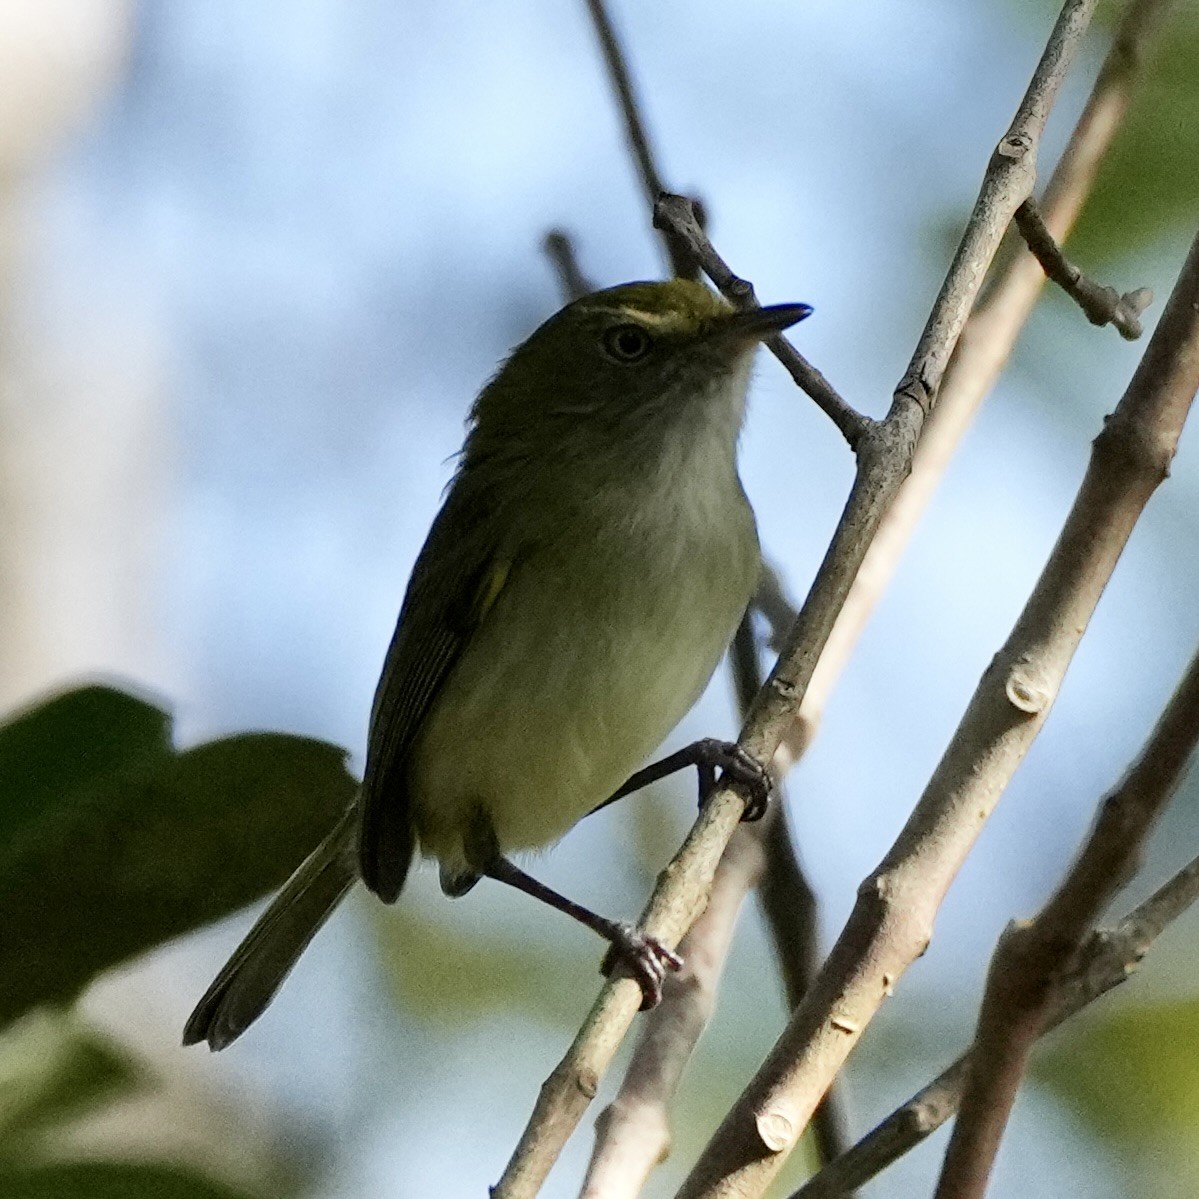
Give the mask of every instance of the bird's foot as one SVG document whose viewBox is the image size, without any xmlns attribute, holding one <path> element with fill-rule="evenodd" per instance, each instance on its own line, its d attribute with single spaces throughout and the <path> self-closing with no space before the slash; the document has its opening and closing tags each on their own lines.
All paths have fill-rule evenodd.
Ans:
<svg viewBox="0 0 1199 1199">
<path fill-rule="evenodd" d="M 772 788 L 772 781 L 769 771 L 748 754 L 738 743 L 709 738 L 695 743 L 696 764 L 699 775 L 699 801 L 701 807 L 708 801 L 717 784 L 716 769 L 721 770 L 721 781 L 729 780 L 744 785 L 749 793 L 742 816 L 744 822 L 753 822 L 762 818 L 767 811 Z"/>
<path fill-rule="evenodd" d="M 683 963 L 682 958 L 655 938 L 629 923 L 619 922 L 614 924 L 610 934 L 611 943 L 600 970 L 609 977 L 617 965 L 623 965 L 641 986 L 643 996 L 640 1010 L 645 1011 L 652 1009 L 661 1001 L 663 985 L 667 971 L 678 971 Z"/>
</svg>

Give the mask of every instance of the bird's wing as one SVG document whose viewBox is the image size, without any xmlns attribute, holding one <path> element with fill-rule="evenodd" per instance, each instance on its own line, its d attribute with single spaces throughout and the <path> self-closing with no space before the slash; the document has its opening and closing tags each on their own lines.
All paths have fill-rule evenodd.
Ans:
<svg viewBox="0 0 1199 1199">
<path fill-rule="evenodd" d="M 481 496 L 472 496 L 459 479 L 434 523 L 416 562 L 374 700 L 361 796 L 360 869 L 366 885 L 386 902 L 394 901 L 403 885 L 416 844 L 407 784 L 407 757 L 422 723 L 458 657 L 504 587 L 512 562 L 512 555 L 503 553 L 487 533 L 498 525 Z"/>
</svg>

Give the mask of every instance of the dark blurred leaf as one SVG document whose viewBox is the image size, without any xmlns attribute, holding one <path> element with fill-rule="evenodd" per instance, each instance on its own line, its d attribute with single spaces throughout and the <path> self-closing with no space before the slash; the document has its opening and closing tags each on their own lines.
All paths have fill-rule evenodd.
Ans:
<svg viewBox="0 0 1199 1199">
<path fill-rule="evenodd" d="M 0 1194 L 6 1199 L 260 1199 L 248 1193 L 205 1178 L 188 1168 L 147 1163 L 86 1162 L 50 1165 L 22 1170 L 0 1170 Z"/>
<path fill-rule="evenodd" d="M 1121 1006 L 1077 1028 L 1073 1023 L 1037 1062 L 1037 1077 L 1061 1097 L 1075 1114 L 1090 1123 L 1101 1137 L 1120 1140 L 1132 1148 L 1173 1138 L 1192 1148 L 1199 1138 L 1199 998 L 1171 1003 Z"/>
<path fill-rule="evenodd" d="M 98 972 L 165 940 L 225 916 L 278 886 L 328 830 L 352 798 L 356 784 L 345 768 L 345 752 L 327 743 L 281 734 L 246 734 L 209 743 L 183 753 L 151 752 L 150 719 L 143 704 L 134 720 L 118 691 L 88 688 L 102 694 L 81 702 L 65 695 L 20 718 L 16 740 L 0 780 L 0 792 L 27 814 L 0 848 L 0 1025 L 39 1003 L 69 1000 Z M 57 759 L 64 744 L 73 747 L 77 760 L 69 771 Z M 164 734 L 169 719 L 157 712 Z"/>
<path fill-rule="evenodd" d="M 171 754 L 169 715 L 140 698 L 106 686 L 94 685 L 67 692 L 24 712 L 0 728 L 0 795 L 4 796 L 0 812 L 0 844 L 7 842 L 25 821 L 54 806 L 59 798 L 86 787 L 94 787 L 124 770 Z"/>
<path fill-rule="evenodd" d="M 21 1135 L 33 1132 L 88 1109 L 101 1100 L 112 1098 L 131 1089 L 144 1078 L 141 1069 L 114 1045 L 68 1016 L 56 1013 L 33 1015 L 12 1027 L 0 1041 L 0 1157 L 19 1148 Z"/>
</svg>

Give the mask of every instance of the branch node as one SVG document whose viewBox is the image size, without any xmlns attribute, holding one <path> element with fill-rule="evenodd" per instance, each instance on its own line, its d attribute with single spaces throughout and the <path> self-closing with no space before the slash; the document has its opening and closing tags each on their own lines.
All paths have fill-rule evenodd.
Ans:
<svg viewBox="0 0 1199 1199">
<path fill-rule="evenodd" d="M 1152 300 L 1152 291 L 1141 287 L 1121 295 L 1112 287 L 1100 284 L 1090 278 L 1075 264 L 1068 260 L 1043 218 L 1035 201 L 1030 196 L 1016 209 L 1014 220 L 1025 243 L 1041 265 L 1047 277 L 1057 285 L 1079 305 L 1089 322 L 1100 327 L 1111 323 L 1125 340 L 1137 340 L 1143 331 L 1139 316 Z"/>
<path fill-rule="evenodd" d="M 1016 663 L 1009 672 L 1004 687 L 1005 694 L 1012 706 L 1021 711 L 1030 715 L 1037 715 L 1047 708 L 1052 697 L 1050 689 L 1025 660 Z"/>
<path fill-rule="evenodd" d="M 1033 139 L 1027 134 L 1023 132 L 1010 132 L 1001 139 L 996 148 L 995 156 L 1005 161 L 1019 161 L 1032 151 L 1034 147 Z"/>
<path fill-rule="evenodd" d="M 796 1130 L 793 1121 L 785 1114 L 777 1110 L 758 1114 L 755 1120 L 757 1131 L 763 1145 L 772 1153 L 780 1153 L 793 1144 L 796 1138 Z"/>
</svg>

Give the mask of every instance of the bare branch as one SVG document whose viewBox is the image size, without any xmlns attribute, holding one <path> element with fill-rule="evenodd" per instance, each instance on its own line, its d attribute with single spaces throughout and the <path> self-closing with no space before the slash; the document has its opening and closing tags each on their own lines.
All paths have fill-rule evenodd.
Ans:
<svg viewBox="0 0 1199 1199">
<path fill-rule="evenodd" d="M 1000 939 L 992 961 L 975 1038 L 972 1075 L 938 1183 L 935 1199 L 981 1199 L 1030 1053 L 1045 1024 L 1057 974 L 1068 968 L 1086 933 L 1135 868 L 1144 840 L 1180 781 L 1199 734 L 1199 661 L 1196 657 L 1126 779 L 1103 803 L 1098 823 L 1075 864 L 1047 904 L 1031 922 L 1011 924 Z M 1132 454 L 1140 459 L 1133 469 L 1151 481 L 1156 468 L 1163 479 L 1177 433 L 1169 423 L 1180 418 L 1199 389 L 1199 235 L 1145 357 L 1108 429 L 1124 420 L 1115 436 L 1119 445 L 1104 456 Z M 1096 441 L 1096 456 L 1100 458 L 1108 430 Z M 1136 477 L 1126 480 L 1130 488 L 1139 485 Z"/>
<path fill-rule="evenodd" d="M 1019 249 L 989 283 L 961 335 L 916 451 L 911 472 L 873 540 L 806 693 L 801 710 L 775 763 L 781 769 L 800 757 L 818 729 L 827 699 L 902 555 L 910 537 L 964 433 L 1004 365 L 1044 283 L 1044 272 L 1030 253 Z M 1048 229 L 1060 240 L 1066 236 L 1094 182 L 1097 170 L 1122 120 L 1150 42 L 1178 0 L 1132 0 L 1125 13 L 1074 130 L 1046 188 L 1041 208 Z"/>
<path fill-rule="evenodd" d="M 1043 268 L 1048 278 L 1059 285 L 1080 307 L 1091 323 L 1101 326 L 1111 323 L 1126 340 L 1136 340 L 1143 333 L 1140 316 L 1152 300 L 1150 289 L 1140 288 L 1122 295 L 1109 286 L 1099 284 L 1084 274 L 1080 268 L 1068 260 L 1042 218 L 1035 201 L 1030 197 L 1016 210 L 1015 223 L 1026 244 Z"/>
<path fill-rule="evenodd" d="M 555 270 L 564 301 L 569 302 L 591 293 L 595 288 L 579 266 L 576 249 L 570 236 L 563 230 L 555 229 L 548 232 L 543 240 L 543 248 Z"/>
<path fill-rule="evenodd" d="M 989 666 L 919 803 L 880 866 L 862 883 L 854 909 L 823 970 L 759 1072 L 724 1121 L 680 1196 L 758 1195 L 796 1141 L 823 1090 L 902 973 L 927 945 L 936 911 L 984 823 L 1042 725 L 1098 599 L 1147 500 L 1164 478 L 1199 379 L 1199 352 L 1179 353 L 1189 336 L 1187 308 L 1199 302 L 1199 240 L 1125 396 L 1094 443 L 1091 462 L 1057 544 L 1009 638 Z M 1188 313 L 1190 322 L 1199 322 L 1199 306 Z"/>
<path fill-rule="evenodd" d="M 647 202 L 651 209 L 659 194 L 666 190 L 656 164 L 645 123 L 642 119 L 634 85 L 619 41 L 603 0 L 586 0 L 611 83 L 622 115 L 627 140 L 636 164 Z M 697 276 L 695 263 L 677 239 L 668 231 L 662 230 L 662 238 L 672 272 L 677 277 L 693 278 Z"/>
<path fill-rule="evenodd" d="M 794 850 L 780 776 L 776 775 L 776 799 L 763 820 L 736 830 L 730 847 L 746 834 L 755 837 L 765 853 L 765 865 L 757 884 L 760 901 L 784 983 L 789 1011 L 798 1007 L 821 963 L 817 899 Z M 818 1161 L 824 1165 L 846 1152 L 850 1143 L 840 1088 L 834 1082 L 813 1114 L 812 1127 Z M 740 625 L 731 653 L 740 711 L 744 718 L 762 682 L 749 614 Z M 777 604 L 794 612 L 777 578 L 767 566 L 763 573 L 770 576 L 778 593 Z M 755 603 L 761 606 L 761 589 Z"/>
<path fill-rule="evenodd" d="M 734 274 L 712 245 L 689 198 L 664 192 L 657 197 L 654 207 L 654 224 L 677 240 L 728 301 L 741 310 L 760 306 L 752 283 Z M 858 413 L 843 400 L 823 375 L 800 354 L 785 336 L 777 334 L 763 342 L 788 371 L 799 387 L 814 400 L 842 433 L 851 448 L 856 449 L 868 426 L 873 423 Z"/>
<path fill-rule="evenodd" d="M 668 1155 L 670 1144 L 669 1108 L 699 1038 L 710 1020 L 735 924 L 746 894 L 758 887 L 791 1008 L 799 1002 L 819 964 L 816 901 L 791 847 L 784 800 L 778 795 L 763 820 L 737 828 L 718 865 L 708 906 L 678 945 L 685 967 L 666 979 L 662 1002 L 645 1017 L 618 1095 L 596 1120 L 596 1139 L 580 1199 L 631 1199 L 639 1194 L 653 1168 Z M 739 625 L 730 656 L 739 709 L 744 713 L 763 682 L 749 612 Z M 849 1144 L 836 1091 L 831 1089 L 813 1117 L 813 1131 L 820 1162 L 826 1164 L 847 1151 Z"/>
<path fill-rule="evenodd" d="M 668 1155 L 671 1140 L 669 1108 L 695 1046 L 711 1016 L 737 918 L 746 895 L 760 882 L 765 866 L 761 827 L 777 815 L 772 809 L 763 821 L 738 828 L 720 860 L 709 904 L 678 946 L 685 965 L 665 979 L 662 1002 L 646 1016 L 618 1095 L 596 1120 L 596 1142 L 580 1199 L 631 1199 L 638 1195 L 653 1168 Z"/>
<path fill-rule="evenodd" d="M 741 747 L 759 762 L 769 763 L 796 714 L 820 655 L 874 533 L 910 468 L 914 449 L 951 354 L 986 271 L 1016 208 L 1032 191 L 1037 146 L 1051 106 L 1091 16 L 1095 0 L 1067 0 L 1010 129 L 993 154 L 960 245 L 885 421 L 870 425 L 857 448 L 858 475 L 832 543 L 777 666 L 756 699 L 742 731 Z M 494 1193 L 494 1199 L 526 1199 L 535 1194 L 582 1115 L 640 1005 L 640 989 L 631 978 L 607 981 L 570 1049 L 543 1085 L 531 1119 Z M 709 799 L 679 853 L 661 875 L 642 917 L 642 927 L 668 945 L 675 945 L 705 906 L 718 861 L 738 825 L 747 799 L 742 787 L 723 784 Z M 763 1185 L 794 1143 L 856 1038 L 858 1028 L 829 1020 L 834 1039 L 812 1038 L 820 1068 L 809 1071 L 803 1095 L 781 1122 L 770 1123 L 770 1167 L 761 1180 Z M 827 967 L 790 1024 L 802 1026 L 813 1019 L 825 1031 L 825 1014 L 837 1011 L 840 994 L 829 991 L 836 977 L 853 978 L 856 1008 L 869 1018 L 890 981 L 862 963 L 869 961 L 869 941 L 860 955 L 851 941 Z M 719 1176 L 726 1165 L 719 1135 L 688 1188 L 694 1192 L 714 1165 Z"/>
<path fill-rule="evenodd" d="M 1049 1032 L 1106 993 L 1128 980 L 1160 934 L 1199 898 L 1199 858 L 1194 859 L 1112 929 L 1095 929 L 1083 944 L 1072 969 L 1056 988 L 1042 1035 Z M 921 1143 L 957 1112 L 972 1068 L 972 1050 L 967 1052 L 885 1119 L 851 1149 L 805 1182 L 789 1199 L 842 1199 Z"/>
<path fill-rule="evenodd" d="M 703 269 L 727 298 L 738 307 L 757 307 L 751 284 L 734 276 L 712 248 L 705 235 L 702 208 L 695 199 L 669 195 L 656 164 L 624 54 L 603 0 L 586 0 L 615 95 L 622 114 L 630 149 L 636 162 L 649 207 L 654 213 L 654 225 L 661 233 L 674 275 L 693 279 Z M 766 342 L 803 390 L 831 417 L 853 447 L 858 424 L 863 420 L 844 403 L 820 373 L 802 358 L 785 339 L 778 335 Z M 676 211 L 659 216 L 662 201 L 668 199 L 677 205 Z"/>
</svg>

